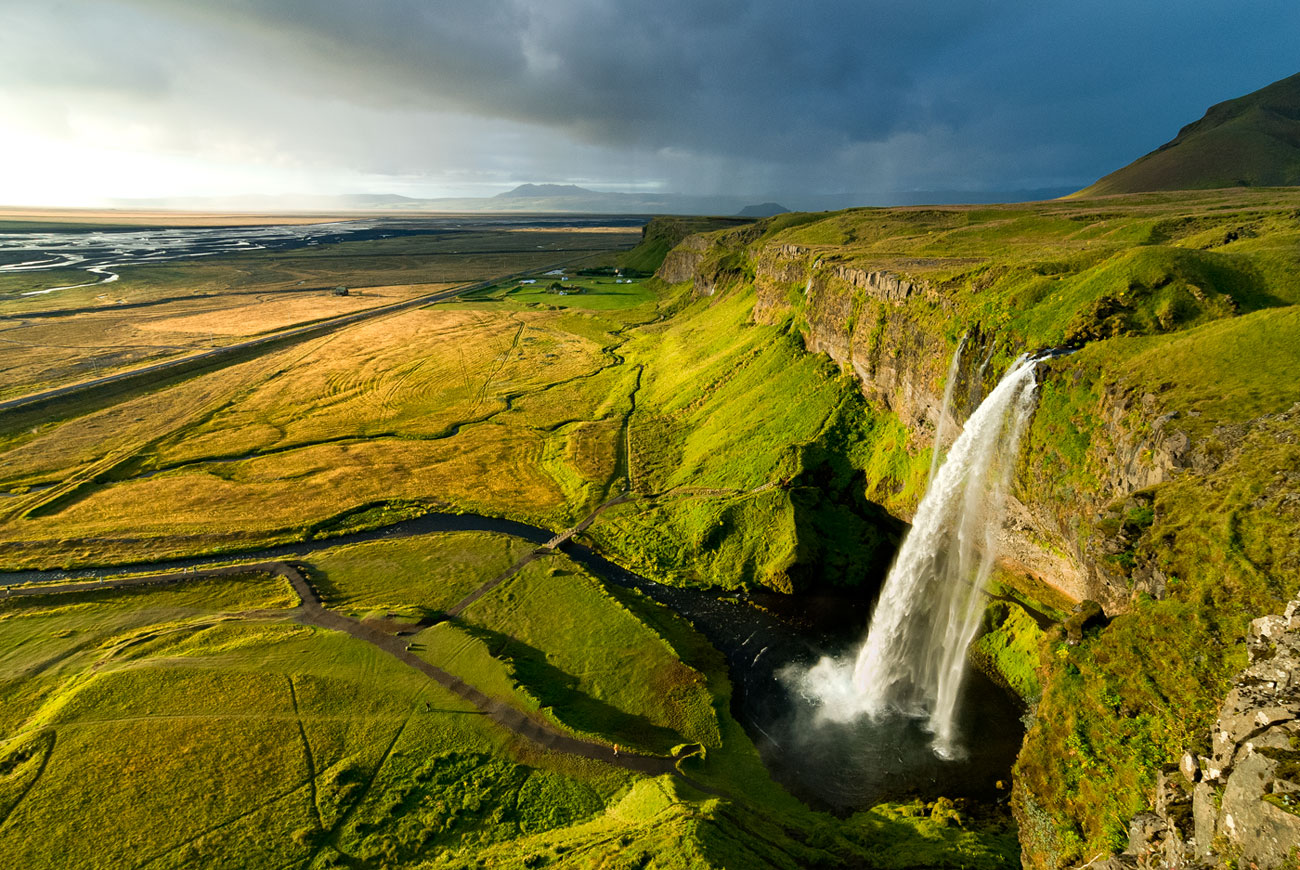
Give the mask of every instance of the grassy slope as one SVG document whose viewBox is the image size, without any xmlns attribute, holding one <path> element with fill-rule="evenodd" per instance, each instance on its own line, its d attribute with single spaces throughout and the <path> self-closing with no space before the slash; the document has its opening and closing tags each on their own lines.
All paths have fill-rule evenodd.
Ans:
<svg viewBox="0 0 1300 870">
<path fill-rule="evenodd" d="M 816 582 L 857 583 L 877 568 L 890 539 L 883 512 L 866 501 L 858 488 L 882 436 L 888 438 L 889 419 L 876 419 L 865 408 L 852 382 L 822 360 L 805 354 L 789 323 L 767 326 L 749 323 L 753 291 L 738 289 L 713 298 L 683 300 L 682 307 L 669 321 L 641 329 L 623 351 L 629 361 L 644 367 L 629 434 L 632 486 L 647 499 L 606 512 L 589 533 L 597 543 L 660 580 L 730 586 L 758 583 L 786 590 Z"/>
<path fill-rule="evenodd" d="M 1183 128 L 1175 139 L 1080 191 L 1076 196 L 1094 196 L 1156 190 L 1183 190 L 1254 186 L 1286 186 L 1300 183 L 1300 73 L 1246 95 L 1211 107 L 1203 118 Z"/>
<path fill-rule="evenodd" d="M 0 615 L 6 658 L 3 753 L 40 746 L 41 770 L 26 782 L 0 827 L 0 852 L 12 866 L 114 867 L 151 861 L 153 866 L 246 866 L 326 860 L 336 849 L 368 861 L 417 858 L 446 847 L 499 841 L 529 830 L 589 816 L 625 784 L 626 775 L 595 765 L 503 752 L 502 735 L 437 686 L 371 649 L 337 634 L 295 625 L 282 615 L 292 596 L 283 582 L 254 577 L 160 590 L 6 602 Z M 12 774 L 6 767 L 0 795 Z"/>
<path fill-rule="evenodd" d="M 1251 619 L 1276 610 L 1300 592 L 1300 563 L 1293 545 L 1300 521 L 1293 495 L 1296 469 L 1300 469 L 1300 424 L 1293 378 L 1300 341 L 1300 310 L 1293 306 L 1216 322 L 1173 336 L 1127 340 L 1087 349 L 1078 362 L 1086 377 L 1114 381 L 1135 394 L 1158 396 L 1158 408 L 1178 414 L 1171 423 L 1199 441 L 1216 467 L 1201 473 L 1185 473 L 1156 488 L 1139 506 L 1125 505 L 1122 520 L 1136 536 L 1124 564 L 1154 566 L 1168 578 L 1169 594 L 1164 600 L 1138 599 L 1133 609 L 1075 647 L 1066 647 L 1059 635 L 1049 639 L 1053 674 L 1017 769 L 1027 787 L 1021 794 L 1023 814 L 1035 822 L 1026 841 L 1037 860 L 1049 866 L 1070 862 L 1104 848 L 1120 848 L 1127 839 L 1123 820 L 1148 806 L 1157 768 L 1189 751 L 1201 752 L 1231 676 L 1246 664 L 1240 642 Z M 1071 408 L 1077 421 L 1087 419 L 1087 404 Z"/>
<path fill-rule="evenodd" d="M 660 265 L 668 252 L 690 234 L 711 231 L 750 222 L 746 219 L 707 217 L 674 217 L 670 218 L 657 218 L 645 227 L 639 245 L 618 257 L 618 265 L 624 268 L 647 274 L 653 273 Z"/>
<path fill-rule="evenodd" d="M 12 600 L 0 605 L 6 679 L 0 686 L 0 855 L 20 866 L 204 866 L 536 866 L 785 867 L 830 866 L 1002 868 L 1014 864 L 1014 835 L 941 806 L 886 806 L 841 822 L 806 810 L 770 783 L 751 743 L 727 711 L 730 689 L 721 657 L 680 619 L 637 595 L 605 591 L 570 564 L 542 564 L 468 609 L 463 629 L 493 647 L 497 681 L 473 666 L 464 673 L 490 694 L 554 704 L 554 720 L 611 742 L 699 740 L 709 755 L 691 762 L 691 774 L 739 799 L 712 799 L 671 781 L 638 779 L 600 764 L 544 753 L 503 733 L 431 682 L 349 637 L 294 624 L 287 616 L 293 598 L 284 582 L 257 575 L 160 589 Z M 340 603 L 421 602 L 435 585 L 411 586 L 408 572 L 435 569 L 450 579 L 470 552 L 498 552 L 502 542 L 493 536 L 452 535 L 383 549 L 379 563 L 348 548 L 324 555 L 312 575 L 329 574 L 328 590 Z M 455 653 L 425 632 L 416 642 L 434 660 Z"/>
<path fill-rule="evenodd" d="M 1300 224 L 1296 193 L 1276 192 L 1145 197 L 995 208 L 857 211 L 811 220 L 786 215 L 787 228 L 768 224 L 765 240 L 805 245 L 827 261 L 894 269 L 928 282 L 938 294 L 909 300 L 904 313 L 951 346 L 972 325 L 996 337 L 995 368 L 1023 348 L 1087 340 L 1085 351 L 1050 366 L 1027 441 L 1020 482 L 1020 498 L 1074 512 L 1085 539 L 1124 529 L 1135 539 L 1115 564 L 1155 568 L 1168 578 L 1167 598 L 1136 600 L 1132 611 L 1070 648 L 1059 633 L 1045 635 L 1012 604 L 996 603 L 976 655 L 1029 697 L 1044 692 L 1018 768 L 1020 815 L 1026 847 L 1035 863 L 1057 867 L 1123 844 L 1127 819 L 1148 804 L 1157 767 L 1198 746 L 1222 700 L 1227 678 L 1242 666 L 1238 643 L 1250 618 L 1277 609 L 1300 585 L 1293 541 L 1300 524 L 1293 493 L 1297 455 L 1294 378 L 1300 341 Z M 1140 435 L 1162 414 L 1207 457 L 1201 470 L 1177 476 L 1135 502 L 1094 518 L 1075 507 L 1096 498 L 1112 433 L 1101 422 L 1106 396 L 1130 396 L 1129 430 Z"/>
</svg>

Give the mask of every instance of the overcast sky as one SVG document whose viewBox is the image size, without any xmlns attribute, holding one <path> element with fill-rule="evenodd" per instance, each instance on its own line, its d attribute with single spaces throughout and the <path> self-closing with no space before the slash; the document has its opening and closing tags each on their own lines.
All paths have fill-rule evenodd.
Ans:
<svg viewBox="0 0 1300 870">
<path fill-rule="evenodd" d="M 1161 144 L 1210 106 L 1300 71 L 1300 3 L 1291 0 L 904 0 L 293 0 L 0 0 L 0 204 L 99 204 L 112 197 L 297 192 L 386 192 L 420 196 L 490 195 L 522 182 L 577 183 L 594 189 L 797 197 L 805 193 L 954 189 L 978 191 L 1083 185 Z"/>
</svg>

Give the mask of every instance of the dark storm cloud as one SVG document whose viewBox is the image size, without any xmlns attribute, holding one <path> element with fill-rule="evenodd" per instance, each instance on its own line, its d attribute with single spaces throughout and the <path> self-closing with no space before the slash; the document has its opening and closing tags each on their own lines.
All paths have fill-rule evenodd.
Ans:
<svg viewBox="0 0 1300 870">
<path fill-rule="evenodd" d="M 457 146 L 449 133 L 431 147 L 442 170 L 525 162 L 533 176 L 578 177 L 586 170 L 670 178 L 679 185 L 741 185 L 753 190 L 907 187 L 1002 187 L 1087 181 L 1161 143 L 1213 102 L 1243 93 L 1300 69 L 1300 3 L 1263 0 L 1225 7 L 1200 0 L 1172 2 L 1016 0 L 869 0 L 797 3 L 773 0 L 532 0 L 476 0 L 470 2 L 271 0 L 103 0 L 88 17 L 76 3 L 30 6 L 27 17 L 61 38 L 66 60 L 33 74 L 18 55 L 2 73 L 62 86 L 169 103 L 170 118 L 193 114 L 204 135 L 258 137 L 279 149 L 292 148 L 296 131 L 303 151 L 381 172 L 419 172 L 420 151 L 400 131 L 436 140 L 429 113 L 452 113 L 470 119 Z M 546 143 L 495 127 L 486 139 L 479 125 L 514 124 L 546 131 Z M 562 141 L 581 145 L 566 161 Z"/>
<path fill-rule="evenodd" d="M 767 156 L 782 153 L 790 141 L 814 133 L 831 138 L 825 145 L 882 138 L 898 128 L 922 126 L 941 101 L 917 90 L 916 71 L 925 67 L 923 53 L 949 47 L 1020 7 L 1005 2 L 995 15 L 969 2 L 926 0 L 912 3 L 846 2 L 801 5 L 784 2 L 588 2 L 564 0 L 537 3 L 485 0 L 471 4 L 383 0 L 379 2 L 326 4 L 304 0 L 234 0 L 217 6 L 179 6 L 179 14 L 208 15 L 208 24 L 232 25 L 279 42 L 284 62 L 306 63 L 332 77 L 331 85 L 372 104 L 423 104 L 566 128 L 598 142 L 745 152 Z M 157 11 L 178 14 L 177 7 L 159 2 Z"/>
</svg>

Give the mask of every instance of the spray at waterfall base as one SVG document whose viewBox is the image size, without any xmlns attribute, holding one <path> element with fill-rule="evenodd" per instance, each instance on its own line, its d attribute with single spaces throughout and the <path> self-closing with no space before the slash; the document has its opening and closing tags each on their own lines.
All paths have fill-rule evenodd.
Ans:
<svg viewBox="0 0 1300 870">
<path fill-rule="evenodd" d="M 1020 356 L 969 419 L 942 464 L 937 467 L 881 591 L 864 641 L 855 654 L 841 658 L 823 657 L 813 668 L 787 667 L 777 675 L 816 709 L 811 728 L 844 727 L 866 718 L 885 740 L 906 730 L 906 719 L 930 735 L 933 753 L 946 761 L 966 758 L 965 746 L 978 739 L 962 721 L 959 708 L 966 679 L 966 651 L 978 628 L 985 603 L 983 591 L 996 559 L 996 545 L 1019 444 L 1034 407 L 1036 357 Z M 950 380 L 962 349 L 960 344 L 950 371 Z"/>
</svg>

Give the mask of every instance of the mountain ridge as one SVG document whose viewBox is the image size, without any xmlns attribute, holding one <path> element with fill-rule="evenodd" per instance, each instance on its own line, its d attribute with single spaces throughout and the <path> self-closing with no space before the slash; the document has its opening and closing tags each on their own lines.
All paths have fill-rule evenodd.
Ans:
<svg viewBox="0 0 1300 870">
<path fill-rule="evenodd" d="M 1300 185 L 1300 72 L 1250 93 L 1211 106 L 1200 119 L 1183 126 L 1175 138 L 1129 164 L 1105 176 L 1070 196 L 1077 197 L 1170 190 L 1212 189 L 1238 187 L 1279 187 Z"/>
</svg>

